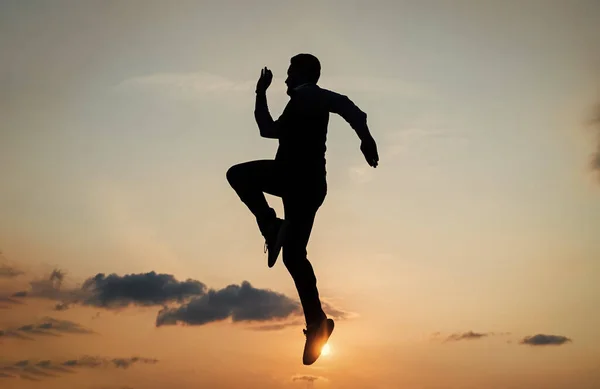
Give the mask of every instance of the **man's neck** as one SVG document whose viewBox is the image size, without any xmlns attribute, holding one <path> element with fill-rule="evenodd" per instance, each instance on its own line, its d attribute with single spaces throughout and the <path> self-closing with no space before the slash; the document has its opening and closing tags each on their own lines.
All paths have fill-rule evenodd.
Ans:
<svg viewBox="0 0 600 389">
<path fill-rule="evenodd" d="M 307 82 L 302 84 L 301 84 L 294 88 L 292 89 L 295 91 L 307 86 L 313 85 L 317 85 L 315 83 Z"/>
</svg>

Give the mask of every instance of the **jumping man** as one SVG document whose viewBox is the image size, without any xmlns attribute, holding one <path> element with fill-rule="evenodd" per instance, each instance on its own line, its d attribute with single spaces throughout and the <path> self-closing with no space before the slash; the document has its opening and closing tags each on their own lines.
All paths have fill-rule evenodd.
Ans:
<svg viewBox="0 0 600 389">
<path fill-rule="evenodd" d="M 227 179 L 241 200 L 254 215 L 261 233 L 265 240 L 265 248 L 268 253 L 268 266 L 273 267 L 282 249 L 284 263 L 295 283 L 304 312 L 306 322 L 303 364 L 310 365 L 318 359 L 334 328 L 334 321 L 326 316 L 321 306 L 315 274 L 307 256 L 307 246 L 317 211 L 324 201 L 327 192 L 325 152 L 329 113 L 339 114 L 353 129 L 361 140 L 360 148 L 368 164 L 375 168 L 379 160 L 376 144 L 367 126 L 367 115 L 356 106 L 348 97 L 319 87 L 317 83 L 320 77 L 321 68 L 319 60 L 311 54 L 299 54 L 291 58 L 285 82 L 290 99 L 280 117 L 274 121 L 268 110 L 266 92 L 271 83 L 273 76 L 269 69 L 263 68 L 256 87 L 255 117 L 261 137 L 279 140 L 279 146 L 274 160 L 257 160 L 234 165 L 227 172 Z M 267 202 L 264 193 L 282 198 L 284 210 L 284 219 L 278 218 L 275 211 Z"/>
</svg>

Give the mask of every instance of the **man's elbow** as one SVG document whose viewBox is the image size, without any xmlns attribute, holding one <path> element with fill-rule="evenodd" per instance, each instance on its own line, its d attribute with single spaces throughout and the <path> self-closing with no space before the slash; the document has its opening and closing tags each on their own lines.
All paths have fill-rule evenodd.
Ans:
<svg viewBox="0 0 600 389">
<path fill-rule="evenodd" d="M 276 134 L 273 128 L 272 127 L 264 126 L 259 126 L 259 133 L 261 137 L 269 139 L 273 139 L 277 138 Z"/>
</svg>

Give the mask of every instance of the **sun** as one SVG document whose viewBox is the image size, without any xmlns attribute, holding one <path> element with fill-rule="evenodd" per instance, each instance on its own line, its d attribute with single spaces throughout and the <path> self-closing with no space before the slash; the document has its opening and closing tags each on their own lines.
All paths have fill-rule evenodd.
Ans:
<svg viewBox="0 0 600 389">
<path fill-rule="evenodd" d="M 331 353 L 331 349 L 329 344 L 327 343 L 322 347 L 321 354 L 324 356 L 326 356 L 330 354 Z"/>
</svg>

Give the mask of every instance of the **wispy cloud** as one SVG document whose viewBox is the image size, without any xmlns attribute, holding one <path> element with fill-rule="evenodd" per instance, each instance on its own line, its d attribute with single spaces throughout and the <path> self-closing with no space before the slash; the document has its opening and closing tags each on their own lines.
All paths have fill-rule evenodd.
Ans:
<svg viewBox="0 0 600 389">
<path fill-rule="evenodd" d="M 313 383 L 316 381 L 321 381 L 326 382 L 329 380 L 326 378 L 321 376 L 307 375 L 293 375 L 291 379 L 292 382 L 300 382 Z"/>
<path fill-rule="evenodd" d="M 45 336 L 61 336 L 61 334 L 90 334 L 95 333 L 91 330 L 83 327 L 77 323 L 66 320 L 59 320 L 49 317 L 45 317 L 40 322 L 33 324 L 28 324 L 17 327 L 0 330 L 0 338 L 14 338 L 24 340 L 33 340 L 32 336 L 38 335 Z"/>
<path fill-rule="evenodd" d="M 445 340 L 446 342 L 450 341 L 471 340 L 476 339 L 480 339 L 486 337 L 487 337 L 491 334 L 487 333 L 481 333 L 470 331 L 462 333 L 455 333 L 448 336 Z"/>
<path fill-rule="evenodd" d="M 441 156 L 428 152 L 428 148 L 434 146 L 436 142 L 442 142 L 453 147 L 461 147 L 469 142 L 468 136 L 451 129 L 442 123 L 430 120 L 416 120 L 410 125 L 402 126 L 396 129 L 379 129 L 373 134 L 378 145 L 381 166 L 390 166 L 395 160 L 402 159 L 413 160 L 424 168 L 430 168 L 439 165 Z M 349 167 L 347 173 L 351 180 L 358 184 L 364 184 L 370 182 L 377 171 L 368 165 L 362 158 L 360 163 Z"/>
<path fill-rule="evenodd" d="M 259 74 L 258 70 L 256 79 L 234 79 L 221 75 L 199 71 L 186 73 L 158 73 L 134 77 L 125 80 L 117 85 L 117 90 L 153 90 L 163 94 L 167 97 L 184 98 L 213 98 L 217 96 L 244 96 L 250 94 L 254 91 Z M 432 91 L 422 86 L 407 82 L 398 78 L 370 76 L 335 76 L 323 75 L 319 83 L 321 87 L 333 90 L 343 94 L 352 94 L 365 93 L 377 95 L 398 95 L 427 98 L 434 96 Z M 286 77 L 275 77 L 268 91 L 284 95 L 286 88 L 284 81 Z"/>
<path fill-rule="evenodd" d="M 477 340 L 489 337 L 495 336 L 499 336 L 510 335 L 510 332 L 483 332 L 467 331 L 465 332 L 460 332 L 454 333 L 444 336 L 440 332 L 436 332 L 432 334 L 431 338 L 435 340 L 443 339 L 443 343 L 449 342 L 453 342 L 471 340 Z"/>
<path fill-rule="evenodd" d="M 21 270 L 15 266 L 9 263 L 9 262 L 0 250 L 0 278 L 14 278 L 26 274 Z"/>
<path fill-rule="evenodd" d="M 600 104 L 598 104 L 595 109 L 594 115 L 592 119 L 592 125 L 595 132 L 596 140 L 596 147 L 591 159 L 590 164 L 591 169 L 598 174 L 598 178 L 600 181 Z"/>
<path fill-rule="evenodd" d="M 536 334 L 536 335 L 524 337 L 520 342 L 520 344 L 534 346 L 557 346 L 562 345 L 573 341 L 569 338 L 561 335 L 556 335 Z"/>
<path fill-rule="evenodd" d="M 64 360 L 21 360 L 14 362 L 5 363 L 0 365 L 0 378 L 15 378 L 40 380 L 49 377 L 55 377 L 62 373 L 75 373 L 78 369 L 115 368 L 127 369 L 135 364 L 155 364 L 159 360 L 152 358 L 146 358 L 137 356 L 124 358 L 111 358 L 92 356 L 84 356 L 76 359 Z"/>
</svg>

